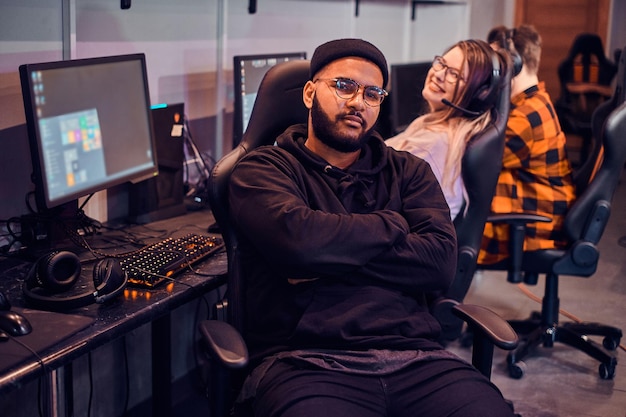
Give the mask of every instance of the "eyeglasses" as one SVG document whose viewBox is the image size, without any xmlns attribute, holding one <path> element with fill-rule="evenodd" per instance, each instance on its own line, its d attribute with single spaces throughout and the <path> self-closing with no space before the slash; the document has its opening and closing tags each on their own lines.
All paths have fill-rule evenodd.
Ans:
<svg viewBox="0 0 626 417">
<path fill-rule="evenodd" d="M 342 99 L 348 100 L 354 98 L 358 93 L 361 87 L 363 87 L 363 97 L 365 104 L 371 107 L 375 107 L 380 106 L 384 99 L 389 93 L 383 89 L 376 86 L 364 86 L 353 80 L 346 78 L 333 78 L 331 79 L 319 79 L 315 81 L 332 81 L 331 87 L 334 87 L 337 96 Z"/>
<path fill-rule="evenodd" d="M 444 75 L 446 81 L 452 84 L 456 84 L 460 80 L 466 81 L 465 80 L 458 69 L 452 68 L 447 65 L 443 57 L 439 56 L 435 56 L 432 63 L 432 69 L 435 71 L 440 71 L 445 69 L 445 77 Z"/>
</svg>

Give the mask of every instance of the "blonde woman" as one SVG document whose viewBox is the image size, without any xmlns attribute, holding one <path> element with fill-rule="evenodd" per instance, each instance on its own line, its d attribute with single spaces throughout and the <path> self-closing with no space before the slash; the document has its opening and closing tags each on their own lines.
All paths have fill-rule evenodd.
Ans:
<svg viewBox="0 0 626 417">
<path fill-rule="evenodd" d="M 451 219 L 454 219 L 463 205 L 465 194 L 461 176 L 461 161 L 467 144 L 475 134 L 483 130 L 492 120 L 492 110 L 502 89 L 503 76 L 508 61 L 502 54 L 492 49 L 489 44 L 481 40 L 463 40 L 450 47 L 442 56 L 435 56 L 421 93 L 429 106 L 429 112 L 415 119 L 405 131 L 387 140 L 387 145 L 399 150 L 407 151 L 427 161 L 439 182 L 450 210 Z"/>
</svg>

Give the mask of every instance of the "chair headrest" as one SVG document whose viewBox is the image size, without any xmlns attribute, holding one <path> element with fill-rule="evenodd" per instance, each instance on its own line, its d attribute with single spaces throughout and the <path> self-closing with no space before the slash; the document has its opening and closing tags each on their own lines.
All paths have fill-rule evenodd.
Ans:
<svg viewBox="0 0 626 417">
<path fill-rule="evenodd" d="M 263 145 L 271 145 L 280 134 L 288 127 L 295 124 L 306 123 L 308 118 L 308 111 L 303 101 L 303 88 L 309 78 L 310 60 L 295 60 L 280 63 L 269 69 L 265 75 L 260 85 L 248 125 L 241 142 L 247 151 Z"/>
<path fill-rule="evenodd" d="M 572 58 L 579 54 L 589 54 L 598 56 L 605 57 L 604 51 L 601 38 L 597 34 L 591 33 L 580 33 L 575 39 L 572 45 L 568 56 Z"/>
</svg>

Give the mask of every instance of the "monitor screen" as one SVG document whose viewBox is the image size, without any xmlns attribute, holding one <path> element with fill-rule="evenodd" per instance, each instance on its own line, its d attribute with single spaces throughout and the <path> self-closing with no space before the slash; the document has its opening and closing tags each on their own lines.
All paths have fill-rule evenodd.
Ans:
<svg viewBox="0 0 626 417">
<path fill-rule="evenodd" d="M 422 90 L 429 70 L 431 66 L 431 62 L 415 62 L 417 63 L 395 64 L 390 66 L 390 81 L 391 81 L 389 98 L 390 102 L 390 116 L 392 133 L 395 134 L 402 132 L 415 118 L 423 114 L 428 110 L 427 105 L 422 96 Z"/>
<path fill-rule="evenodd" d="M 234 78 L 234 89 L 235 93 L 234 98 L 233 135 L 233 146 L 236 146 L 240 142 L 247 127 L 260 83 L 268 69 L 278 63 L 298 59 L 306 59 L 306 52 L 295 52 L 293 53 L 283 53 L 259 55 L 250 55 L 234 56 L 234 64 L 233 68 Z"/>
<path fill-rule="evenodd" d="M 145 59 L 145 54 L 125 55 L 20 65 L 20 75 L 33 168 L 33 179 L 38 210 L 46 210 L 128 181 L 145 179 L 158 174 L 157 158 L 150 111 L 150 101 Z"/>
</svg>

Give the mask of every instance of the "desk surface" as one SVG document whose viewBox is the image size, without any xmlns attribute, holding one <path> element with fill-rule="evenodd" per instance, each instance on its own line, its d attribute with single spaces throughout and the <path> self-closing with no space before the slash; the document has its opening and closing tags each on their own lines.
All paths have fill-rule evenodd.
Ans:
<svg viewBox="0 0 626 417">
<path fill-rule="evenodd" d="M 224 283 L 227 270 L 227 254 L 223 251 L 194 266 L 194 272 L 185 272 L 177 276 L 175 282 L 163 284 L 153 289 L 128 287 L 122 296 L 105 305 L 94 304 L 66 312 L 68 321 L 76 329 L 66 329 L 66 337 L 38 350 L 36 342 L 32 346 L 43 361 L 47 371 L 63 366 L 80 356 L 143 325 L 164 316 L 174 309 L 200 296 Z M 30 310 L 24 302 L 21 291 L 22 281 L 33 263 L 12 259 L 0 260 L 0 288 L 7 296 L 16 310 L 33 319 L 33 331 L 31 335 L 21 337 L 24 342 L 37 337 L 38 327 L 41 337 L 45 334 L 39 323 L 46 321 L 45 315 L 49 314 L 50 322 L 62 322 L 64 317 L 58 314 Z M 214 219 L 209 211 L 200 211 L 146 225 L 133 226 L 123 229 L 124 233 L 130 233 L 148 243 L 192 233 L 207 235 L 207 227 Z M 24 356 L 6 369 L 0 369 L 0 393 L 16 388 L 44 374 L 41 363 L 23 347 Z M 0 342 L 0 356 L 9 351 L 14 355 L 17 341 Z M 106 232 L 101 236 L 94 237 L 94 245 L 99 243 L 120 232 Z M 83 269 L 82 279 L 91 280 L 91 267 L 87 263 Z M 105 253 L 108 249 L 101 246 L 98 250 Z M 118 246 L 110 252 L 125 250 Z"/>
</svg>

